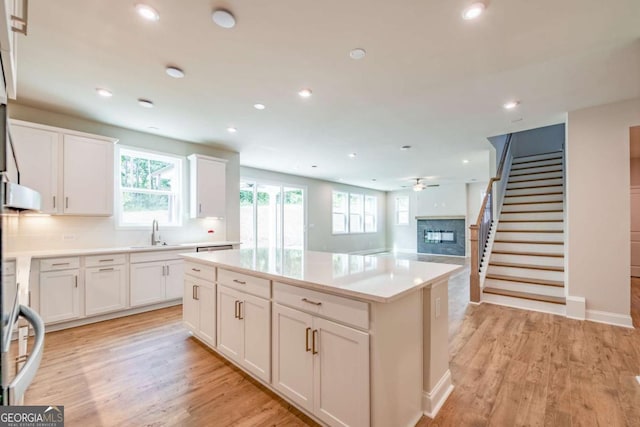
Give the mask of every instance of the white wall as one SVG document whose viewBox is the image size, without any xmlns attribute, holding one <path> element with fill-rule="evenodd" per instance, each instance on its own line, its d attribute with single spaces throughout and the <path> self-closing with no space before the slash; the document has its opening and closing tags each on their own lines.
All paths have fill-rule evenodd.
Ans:
<svg viewBox="0 0 640 427">
<path fill-rule="evenodd" d="M 568 114 L 566 154 L 566 177 L 567 193 L 565 262 L 567 266 L 566 281 L 569 295 L 586 298 L 586 318 L 630 324 L 630 212 L 629 127 L 640 124 L 640 98 L 627 101 L 574 111 Z"/>
<path fill-rule="evenodd" d="M 387 223 L 389 247 L 395 251 L 417 253 L 417 225 L 416 216 L 467 216 L 467 204 L 466 183 L 452 183 L 450 184 L 442 184 L 438 187 L 432 187 L 416 193 L 412 189 L 391 192 L 387 193 Z M 408 196 L 410 204 L 410 216 L 409 225 L 395 225 L 395 201 L 398 196 Z"/>
<path fill-rule="evenodd" d="M 9 117 L 16 119 L 117 138 L 120 144 L 183 156 L 198 153 L 227 159 L 226 191 L 227 207 L 225 220 L 188 219 L 189 196 L 188 190 L 185 195 L 184 225 L 180 227 L 160 229 L 162 238 L 169 243 L 233 240 L 239 240 L 239 154 L 205 145 L 186 142 L 144 133 L 13 103 L 9 107 Z M 18 221 L 13 221 L 9 235 L 11 251 L 42 249 L 60 249 L 144 245 L 150 243 L 151 225 L 145 230 L 117 229 L 114 217 L 70 217 L 66 216 L 32 217 L 22 215 Z M 215 234 L 207 234 L 208 229 L 215 229 Z"/>
<path fill-rule="evenodd" d="M 518 157 L 550 152 L 562 150 L 565 137 L 565 124 L 559 124 L 530 130 L 514 133 L 512 139 L 512 152 L 514 157 Z"/>
<path fill-rule="evenodd" d="M 386 236 L 386 200 L 385 193 L 380 191 L 309 178 L 246 167 L 240 167 L 241 178 L 251 178 L 264 182 L 291 184 L 306 187 L 307 207 L 307 250 L 337 252 L 350 252 L 374 250 L 383 250 L 387 249 Z M 334 190 L 355 192 L 367 195 L 373 195 L 378 197 L 378 231 L 374 233 L 365 233 L 338 235 L 332 235 L 332 194 Z"/>
</svg>

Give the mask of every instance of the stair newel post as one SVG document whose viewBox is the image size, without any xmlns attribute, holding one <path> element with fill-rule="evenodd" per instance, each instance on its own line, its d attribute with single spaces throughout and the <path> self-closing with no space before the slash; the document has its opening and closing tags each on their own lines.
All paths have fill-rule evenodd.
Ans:
<svg viewBox="0 0 640 427">
<path fill-rule="evenodd" d="M 480 303 L 480 273 L 479 268 L 480 264 L 479 260 L 480 256 L 478 233 L 478 225 L 473 223 L 470 227 L 470 243 L 471 247 L 470 272 L 470 302 Z"/>
</svg>

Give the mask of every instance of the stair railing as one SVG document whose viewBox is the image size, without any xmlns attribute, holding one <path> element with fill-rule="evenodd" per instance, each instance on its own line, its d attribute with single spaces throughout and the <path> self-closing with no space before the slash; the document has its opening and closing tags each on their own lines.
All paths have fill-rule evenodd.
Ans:
<svg viewBox="0 0 640 427">
<path fill-rule="evenodd" d="M 476 222 L 470 225 L 471 262 L 470 271 L 470 302 L 480 302 L 480 281 L 481 263 L 487 249 L 492 225 L 493 224 L 495 211 L 499 209 L 506 187 L 508 170 L 505 166 L 511 147 L 512 134 L 509 134 L 503 149 L 496 176 L 490 179 Z M 496 183 L 502 184 L 499 188 Z"/>
</svg>

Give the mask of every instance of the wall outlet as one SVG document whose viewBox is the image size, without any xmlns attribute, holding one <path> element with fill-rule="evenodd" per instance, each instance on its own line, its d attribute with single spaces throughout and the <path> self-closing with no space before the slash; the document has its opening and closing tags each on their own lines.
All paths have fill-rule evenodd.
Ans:
<svg viewBox="0 0 640 427">
<path fill-rule="evenodd" d="M 435 301 L 435 317 L 438 318 L 440 317 L 441 313 L 441 299 L 439 296 Z"/>
</svg>

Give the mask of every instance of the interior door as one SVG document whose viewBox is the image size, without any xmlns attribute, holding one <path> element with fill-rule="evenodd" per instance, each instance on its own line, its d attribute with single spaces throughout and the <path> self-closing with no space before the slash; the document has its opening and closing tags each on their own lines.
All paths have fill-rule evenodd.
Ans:
<svg viewBox="0 0 640 427">
<path fill-rule="evenodd" d="M 636 187 L 631 189 L 630 199 L 631 203 L 631 255 L 631 276 L 636 277 L 640 277 L 640 187 Z"/>
<path fill-rule="evenodd" d="M 296 404 L 311 412 L 313 408 L 313 358 L 311 346 L 312 315 L 274 303 L 272 319 L 273 331 L 272 343 L 273 351 L 273 386 Z"/>
</svg>

